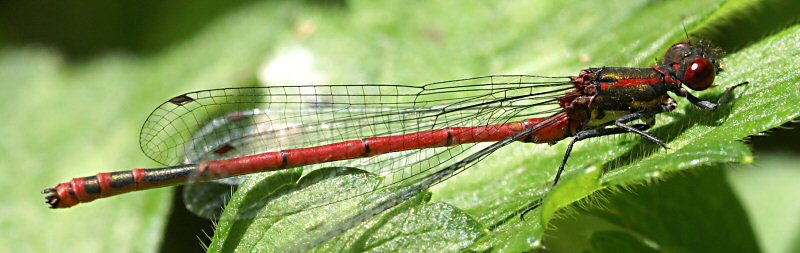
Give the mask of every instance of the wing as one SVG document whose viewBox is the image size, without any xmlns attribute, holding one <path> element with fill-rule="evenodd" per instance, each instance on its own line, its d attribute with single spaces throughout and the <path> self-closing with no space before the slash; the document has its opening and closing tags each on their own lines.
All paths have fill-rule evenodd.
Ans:
<svg viewBox="0 0 800 253">
<path fill-rule="evenodd" d="M 502 75 L 471 78 L 426 84 L 420 87 L 397 85 L 351 85 L 281 86 L 221 89 L 194 92 L 175 97 L 154 110 L 143 126 L 140 138 L 142 150 L 152 159 L 166 165 L 172 165 L 208 160 L 216 160 L 286 149 L 310 147 L 363 138 L 405 134 L 450 127 L 478 126 L 503 123 L 531 117 L 544 117 L 559 111 L 557 98 L 573 87 L 567 78 L 518 75 Z M 311 171 L 326 167 L 356 167 L 383 177 L 381 186 L 372 190 L 379 190 L 392 185 L 412 183 L 480 149 L 475 143 L 456 146 L 403 151 L 370 157 L 305 166 L 304 170 Z M 203 208 L 220 207 L 219 203 L 197 203 L 210 198 L 201 198 L 188 204 Z M 321 205 L 341 200 L 328 198 L 317 203 Z M 341 194 L 351 197 L 365 192 Z M 354 190 L 349 188 L 332 190 L 346 192 Z M 227 180 L 234 184 L 240 180 Z"/>
</svg>

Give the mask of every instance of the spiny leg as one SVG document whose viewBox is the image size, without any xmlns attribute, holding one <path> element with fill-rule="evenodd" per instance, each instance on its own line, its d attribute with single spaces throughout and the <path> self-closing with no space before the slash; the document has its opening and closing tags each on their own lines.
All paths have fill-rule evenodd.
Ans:
<svg viewBox="0 0 800 253">
<path fill-rule="evenodd" d="M 737 88 L 741 86 L 750 83 L 748 82 L 743 82 L 727 89 L 723 95 L 718 99 L 717 103 L 702 100 L 696 97 L 690 93 L 685 89 L 681 89 L 677 95 L 681 96 L 686 97 L 688 101 L 697 106 L 703 109 L 708 111 L 712 111 L 716 110 L 719 106 L 728 102 L 733 96 L 733 91 Z"/>
<path fill-rule="evenodd" d="M 574 145 L 576 142 L 596 137 L 613 135 L 632 132 L 627 128 L 601 128 L 599 129 L 593 129 L 582 131 L 576 134 L 573 138 L 569 143 L 563 159 L 556 174 L 554 181 L 551 187 L 551 189 L 556 186 L 563 172 Z M 650 128 L 650 126 L 645 124 L 637 124 L 630 127 L 639 131 L 644 131 Z M 538 207 L 541 203 L 537 203 L 523 211 L 519 218 L 524 219 L 524 215 Z"/>
<path fill-rule="evenodd" d="M 596 137 L 606 136 L 619 134 L 631 132 L 631 130 L 627 128 L 602 128 L 598 129 L 593 129 L 582 131 L 576 134 L 573 138 L 569 143 L 563 159 L 560 165 L 556 175 L 552 186 L 554 187 L 558 182 L 567 162 L 572 150 L 574 145 L 576 142 Z M 650 126 L 643 124 L 636 124 L 630 128 L 639 131 L 644 131 L 650 128 Z"/>
<path fill-rule="evenodd" d="M 667 145 L 662 141 L 656 137 L 635 127 L 630 126 L 625 123 L 638 119 L 643 118 L 649 118 L 654 116 L 654 113 L 638 112 L 633 113 L 629 114 L 618 119 L 613 123 L 618 127 L 627 130 L 627 132 L 633 132 L 640 135 L 653 142 L 659 145 L 665 149 L 668 149 Z"/>
</svg>

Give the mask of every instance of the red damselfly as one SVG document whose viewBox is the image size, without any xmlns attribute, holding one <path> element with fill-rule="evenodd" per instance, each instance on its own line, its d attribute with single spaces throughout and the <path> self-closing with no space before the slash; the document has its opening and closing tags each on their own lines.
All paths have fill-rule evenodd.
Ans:
<svg viewBox="0 0 800 253">
<path fill-rule="evenodd" d="M 577 76 L 555 77 L 524 75 L 496 75 L 432 83 L 422 86 L 386 85 L 348 85 L 280 86 L 207 90 L 188 93 L 170 99 L 151 113 L 141 130 L 140 143 L 145 155 L 169 167 L 110 172 L 74 179 L 43 191 L 51 208 L 66 208 L 97 199 L 134 191 L 183 184 L 189 181 L 213 181 L 254 173 L 275 171 L 303 166 L 311 170 L 329 167 L 357 167 L 384 178 L 379 188 L 342 194 L 348 196 L 373 192 L 391 186 L 408 187 L 394 197 L 382 201 L 353 218 L 354 223 L 391 207 L 469 167 L 498 149 L 512 142 L 553 143 L 572 137 L 552 185 L 557 185 L 575 143 L 589 138 L 626 133 L 635 133 L 665 148 L 667 144 L 645 131 L 655 124 L 655 115 L 676 109 L 676 101 L 667 92 L 683 97 L 700 108 L 712 111 L 731 97 L 734 89 L 744 83 L 729 88 L 717 103 L 700 100 L 682 86 L 699 91 L 709 88 L 720 70 L 714 50 L 699 43 L 683 42 L 671 45 L 662 62 L 647 68 L 605 67 L 584 69 Z M 325 199 L 319 206 L 343 199 Z M 327 189 L 346 193 L 350 189 Z M 482 142 L 494 143 L 488 146 L 475 145 Z"/>
</svg>

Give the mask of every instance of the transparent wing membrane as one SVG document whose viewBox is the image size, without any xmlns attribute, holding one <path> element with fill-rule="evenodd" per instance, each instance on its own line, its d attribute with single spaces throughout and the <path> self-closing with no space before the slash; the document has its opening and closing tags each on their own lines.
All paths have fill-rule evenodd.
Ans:
<svg viewBox="0 0 800 253">
<path fill-rule="evenodd" d="M 431 133 L 424 131 L 457 127 L 485 126 L 523 120 L 527 118 L 549 116 L 560 111 L 557 98 L 573 87 L 568 78 L 518 75 L 480 77 L 432 83 L 418 87 L 398 85 L 351 85 L 281 86 L 208 90 L 189 93 L 173 98 L 152 111 L 141 130 L 140 143 L 145 154 L 154 160 L 165 165 L 173 165 L 223 159 L 297 148 L 306 148 L 351 140 L 418 133 L 415 137 L 424 138 Z M 381 191 L 390 186 L 411 184 L 482 149 L 480 144 L 464 144 L 456 146 L 410 150 L 348 160 L 304 166 L 306 173 L 325 167 L 358 168 L 381 178 L 381 183 L 375 187 L 339 185 L 313 205 L 320 206 L 369 193 Z M 204 196 L 187 198 L 191 209 L 208 217 L 208 212 L 202 210 L 218 209 L 223 203 L 214 203 L 208 199 L 226 200 L 224 197 L 209 197 L 201 184 L 193 184 L 187 190 L 187 195 Z M 241 183 L 241 178 L 223 180 L 229 184 Z M 214 192 L 228 193 L 217 188 Z M 486 127 L 487 132 L 495 130 Z"/>
</svg>

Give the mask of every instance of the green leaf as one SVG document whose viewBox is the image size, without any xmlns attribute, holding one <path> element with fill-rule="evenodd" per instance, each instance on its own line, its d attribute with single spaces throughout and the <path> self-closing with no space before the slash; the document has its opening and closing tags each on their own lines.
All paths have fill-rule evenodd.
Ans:
<svg viewBox="0 0 800 253">
<path fill-rule="evenodd" d="M 752 158 L 747 146 L 736 141 L 779 125 L 798 116 L 797 106 L 800 101 L 795 84 L 798 77 L 791 55 L 797 55 L 798 28 L 795 27 L 762 42 L 732 55 L 725 60 L 730 67 L 717 80 L 717 87 L 701 94 L 701 98 L 715 100 L 725 88 L 746 80 L 752 83 L 737 90 L 735 101 L 714 112 L 701 111 L 682 101 L 681 107 L 674 112 L 659 117 L 659 126 L 650 132 L 669 142 L 670 150 L 664 151 L 634 136 L 601 139 L 578 144 L 561 185 L 549 194 L 547 190 L 554 171 L 560 161 L 565 147 L 563 143 L 550 147 L 523 145 L 513 145 L 434 190 L 434 200 L 447 202 L 462 208 L 490 231 L 470 245 L 471 249 L 520 251 L 541 246 L 541 238 L 548 223 L 558 209 L 595 192 L 609 187 L 660 179 L 669 172 L 690 169 L 705 165 L 735 162 L 750 162 Z M 607 60 L 607 64 L 633 65 L 659 55 L 669 44 L 679 40 L 682 31 L 671 25 L 648 23 L 659 15 L 668 16 L 673 9 L 672 3 L 640 7 L 635 11 L 621 12 L 618 22 L 608 26 L 593 26 L 594 34 L 608 35 L 588 43 L 590 36 L 579 32 L 566 34 L 551 31 L 546 38 L 574 41 L 576 50 L 591 56 L 588 62 Z M 385 13 L 385 19 L 364 22 L 386 31 L 382 36 L 398 36 L 412 42 L 421 39 L 404 33 L 394 34 L 399 28 L 392 26 L 393 18 L 407 14 L 411 23 L 418 18 L 401 8 L 395 13 Z M 657 35 L 641 32 L 611 33 L 644 24 L 665 27 Z M 543 206 L 530 214 L 526 222 L 518 219 L 518 214 L 544 197 Z M 413 51 L 422 53 L 416 57 L 424 58 L 429 46 L 423 41 Z M 480 42 L 490 48 L 496 43 L 492 36 Z M 427 67 L 436 69 L 438 63 L 436 58 L 425 61 Z M 706 10 L 698 2 L 680 2 L 684 5 L 699 5 L 692 10 Z M 414 8 L 445 9 L 438 3 Z M 346 233 L 336 240 L 357 241 Z M 589 169 L 587 173 L 576 173 L 599 163 L 601 169 Z M 592 13 L 581 15 L 581 21 L 592 20 Z M 453 24 L 442 23 L 442 31 L 448 31 Z M 404 65 L 408 59 L 399 59 L 395 64 Z M 636 39 L 626 48 L 618 45 Z M 557 66 L 569 66 L 577 63 L 566 62 Z M 404 44 L 393 44 L 401 49 L 410 45 Z M 480 57 L 481 51 L 466 56 Z M 451 53 L 444 49 L 437 57 Z M 504 57 L 504 51 L 498 51 L 500 60 Z M 634 58 L 621 58 L 622 55 L 634 55 Z M 356 231 L 364 231 L 365 227 L 357 227 Z M 447 35 L 458 37 L 459 32 Z M 599 172 L 606 172 L 598 180 Z M 495 163 L 503 166 L 488 167 Z M 455 59 L 465 56 L 453 55 Z M 380 214 L 376 219 L 384 219 Z"/>
<path fill-rule="evenodd" d="M 797 116 L 797 97 L 790 84 L 798 77 L 790 74 L 787 80 L 777 79 L 783 74 L 777 65 L 790 64 L 787 56 L 796 54 L 796 48 L 788 46 L 796 42 L 793 29 L 772 39 L 734 55 L 727 59 L 729 65 L 735 67 L 716 81 L 720 86 L 703 94 L 701 98 L 710 99 L 718 97 L 723 89 L 741 81 L 748 80 L 753 84 L 737 90 L 737 100 L 713 113 L 704 112 L 684 104 L 675 112 L 659 118 L 661 124 L 651 132 L 670 142 L 671 150 L 664 152 L 649 143 L 630 137 L 610 141 L 606 140 L 590 141 L 579 146 L 570 165 L 567 175 L 561 186 L 546 198 L 542 208 L 533 213 L 534 217 L 541 214 L 541 220 L 535 225 L 515 219 L 517 214 L 544 196 L 549 181 L 563 151 L 563 144 L 557 145 L 554 150 L 543 150 L 537 147 L 528 153 L 515 146 L 516 153 L 504 159 L 502 154 L 488 159 L 484 164 L 504 164 L 504 168 L 474 168 L 449 182 L 441 189 L 434 191 L 435 199 L 449 202 L 465 209 L 491 231 L 472 246 L 476 249 L 491 249 L 522 250 L 538 246 L 545 227 L 557 209 L 604 188 L 661 178 L 665 173 L 697 167 L 702 165 L 732 162 L 748 162 L 752 159 L 746 146 L 735 141 L 776 126 Z M 576 168 L 586 168 L 592 161 L 605 161 L 602 168 L 606 173 L 597 181 L 599 169 L 593 169 L 591 173 L 573 174 Z M 670 15 L 666 6 L 648 6 L 637 10 L 636 14 L 652 12 L 662 15 Z M 615 29 L 654 18 L 632 15 Z M 776 61 L 753 61 L 746 58 L 767 51 Z M 776 100 L 785 104 L 776 111 L 764 108 L 775 105 Z M 645 47 L 635 47 L 634 51 L 639 50 L 653 54 L 660 53 Z M 590 47 L 598 56 L 608 52 L 602 48 Z M 674 36 L 680 36 L 679 30 L 673 30 Z M 582 148 L 592 144 L 592 151 Z M 663 50 L 666 41 L 656 48 Z M 626 38 L 617 38 L 616 42 L 624 42 Z M 766 120 L 766 114 L 774 118 Z M 602 39 L 595 43 L 602 44 Z"/>
<path fill-rule="evenodd" d="M 796 154 L 788 153 L 760 154 L 754 164 L 737 166 L 727 172 L 735 194 L 741 199 L 761 247 L 763 252 L 798 252 L 800 248 L 800 214 L 800 202 L 796 201 L 800 191 L 800 184 L 797 184 L 797 180 L 800 176 L 800 160 Z"/>
<path fill-rule="evenodd" d="M 744 209 L 733 193 L 720 168 L 698 169 L 695 175 L 676 177 L 655 185 L 644 187 L 640 186 L 632 189 L 630 194 L 613 195 L 605 209 L 590 209 L 589 212 L 625 229 L 641 236 L 643 240 L 655 245 L 662 251 L 675 252 L 729 252 L 733 251 L 756 252 L 759 248 Z"/>
<path fill-rule="evenodd" d="M 211 245 L 208 252 L 227 252 L 235 250 L 256 251 L 278 251 L 307 247 L 310 241 L 327 233 L 356 210 L 374 201 L 373 197 L 388 193 L 381 191 L 346 199 L 325 206 L 316 206 L 322 201 L 342 195 L 349 196 L 372 191 L 380 182 L 381 178 L 354 168 L 323 168 L 312 172 L 300 178 L 301 170 L 296 169 L 285 173 L 280 173 L 258 180 L 250 180 L 238 190 L 247 194 L 238 194 L 232 199 L 220 221 L 216 236 L 227 239 Z M 414 200 L 409 201 L 364 225 L 359 229 L 344 232 L 350 240 L 334 240 L 320 246 L 317 250 L 325 252 L 335 249 L 353 251 L 373 250 L 378 251 L 450 249 L 456 250 L 471 244 L 473 240 L 484 233 L 479 223 L 454 207 L 442 203 L 425 204 L 430 194 L 421 194 Z M 345 193 L 330 189 L 352 189 Z"/>
<path fill-rule="evenodd" d="M 7 124 L 1 124 L 0 171 L 7 172 L 0 182 L 6 189 L 0 227 L 8 236 L 0 238 L 2 252 L 103 251 L 153 251 L 163 239 L 164 216 L 169 210 L 169 191 L 163 190 L 121 196 L 59 211 L 46 210 L 35 192 L 66 179 L 111 170 L 157 166 L 140 154 L 136 137 L 142 121 L 153 107 L 176 94 L 191 90 L 253 84 L 270 78 L 256 77 L 268 62 L 297 48 L 307 49 L 314 58 L 313 72 L 323 77 L 309 80 L 310 72 L 295 73 L 291 83 L 385 83 L 414 84 L 489 74 L 522 73 L 565 76 L 588 66 L 649 66 L 670 44 L 684 39 L 682 22 L 692 34 L 711 34 L 703 29 L 733 22 L 731 16 L 760 21 L 766 13 L 749 16 L 723 10 L 744 1 L 541 1 L 537 2 L 453 1 L 409 3 L 405 1 L 349 1 L 345 8 L 330 8 L 305 2 L 271 2 L 247 4 L 215 21 L 196 36 L 153 55 L 108 54 L 81 62 L 69 62 L 57 52 L 37 46 L 6 46 L 0 53 L 0 98 L 7 106 L 0 110 Z M 652 133 L 669 141 L 671 150 L 663 151 L 634 136 L 603 138 L 578 144 L 559 188 L 547 191 L 565 147 L 564 142 L 553 146 L 514 144 L 432 190 L 433 204 L 424 197 L 415 198 L 322 245 L 321 250 L 345 247 L 354 251 L 364 249 L 386 250 L 428 245 L 432 248 L 523 251 L 542 246 L 547 225 L 564 205 L 609 187 L 659 179 L 666 173 L 711 164 L 752 159 L 746 146 L 737 141 L 798 117 L 798 27 L 791 27 L 764 39 L 761 34 L 741 33 L 749 38 L 728 48 L 745 48 L 725 58 L 726 70 L 715 82 L 721 87 L 699 94 L 706 99 L 715 99 L 725 87 L 746 80 L 751 83 L 736 92 L 737 98 L 731 105 L 714 114 L 696 110 L 683 101 L 679 111 L 658 117 L 659 125 Z M 238 221 L 222 220 L 212 247 L 264 249 L 295 238 L 272 231 L 269 237 L 252 225 L 242 227 Z M 549 209 L 532 211 L 522 222 L 517 214 L 544 198 Z M 270 179 L 286 188 L 260 187 L 267 192 L 290 189 L 299 179 Z M 420 242 L 428 235 L 418 231 L 437 231 L 442 244 Z M 281 220 L 292 229 L 316 228 L 314 224 Z M 709 37 L 727 42 L 724 32 Z M 237 197 L 247 201 L 248 191 L 241 191 Z M 749 6 L 758 6 L 761 1 L 747 1 Z M 253 204 L 232 202 L 232 207 Z M 761 41 L 748 47 L 747 41 Z M 755 30 L 780 31 L 762 27 Z"/>
</svg>

